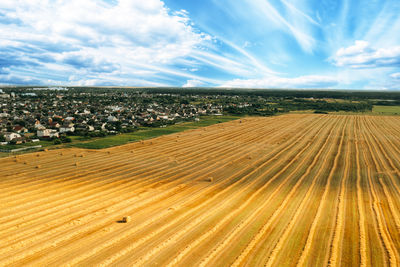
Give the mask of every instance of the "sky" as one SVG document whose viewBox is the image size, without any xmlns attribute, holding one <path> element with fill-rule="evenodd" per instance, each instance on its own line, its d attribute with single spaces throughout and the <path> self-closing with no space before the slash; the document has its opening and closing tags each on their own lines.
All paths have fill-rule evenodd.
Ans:
<svg viewBox="0 0 400 267">
<path fill-rule="evenodd" d="M 400 0 L 394 0 L 233 0 L 32 0 L 0 0 L 0 84 L 7 85 L 119 86 L 149 86 L 263 88 L 315 88 L 381 90 L 400 90 Z"/>
</svg>

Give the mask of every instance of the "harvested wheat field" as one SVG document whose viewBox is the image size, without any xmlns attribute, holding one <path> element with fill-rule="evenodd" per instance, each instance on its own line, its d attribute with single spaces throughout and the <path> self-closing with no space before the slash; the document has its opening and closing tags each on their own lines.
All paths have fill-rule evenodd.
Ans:
<svg viewBox="0 0 400 267">
<path fill-rule="evenodd" d="M 0 159 L 0 266 L 105 266 L 109 265 L 120 266 L 304 266 L 399 266 L 400 260 L 400 117 L 353 116 L 297 114 L 262 118 L 248 118 L 207 127 L 105 150 L 94 151 L 73 149 L 55 150 Z"/>
</svg>

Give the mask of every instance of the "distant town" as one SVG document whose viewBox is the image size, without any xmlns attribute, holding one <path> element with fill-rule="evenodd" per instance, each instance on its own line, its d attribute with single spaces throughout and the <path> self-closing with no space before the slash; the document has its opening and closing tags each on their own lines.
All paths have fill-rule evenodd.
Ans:
<svg viewBox="0 0 400 267">
<path fill-rule="evenodd" d="M 303 95 L 298 92 L 289 93 L 284 91 L 233 91 L 184 89 L 178 88 L 174 89 L 106 88 L 23 87 L 7 87 L 0 90 L 0 145 L 12 145 L 50 140 L 57 144 L 72 142 L 70 136 L 101 137 L 137 131 L 141 127 L 165 127 L 169 125 L 190 121 L 199 121 L 201 116 L 208 115 L 220 116 L 224 114 L 268 116 L 280 113 L 296 110 L 313 110 L 317 113 L 324 113 L 330 111 L 369 111 L 373 108 L 370 100 L 357 96 L 340 93 L 314 92 L 307 92 Z"/>
<path fill-rule="evenodd" d="M 200 115 L 222 115 L 223 107 L 219 104 L 206 103 L 191 104 L 179 95 L 169 94 L 150 94 L 138 91 L 127 93 L 109 91 L 105 92 L 81 92 L 71 91 L 65 88 L 56 87 L 52 88 L 32 88 L 8 92 L 0 91 L 0 138 L 1 144 L 19 144 L 29 142 L 36 142 L 42 139 L 53 139 L 68 143 L 70 135 L 87 135 L 95 137 L 135 131 L 138 127 L 161 127 L 185 121 L 198 121 Z"/>
</svg>

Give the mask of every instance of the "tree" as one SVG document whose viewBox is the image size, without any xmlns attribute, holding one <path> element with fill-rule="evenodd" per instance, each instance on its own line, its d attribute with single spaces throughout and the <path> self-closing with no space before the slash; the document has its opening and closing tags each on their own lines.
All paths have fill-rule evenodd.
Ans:
<svg viewBox="0 0 400 267">
<path fill-rule="evenodd" d="M 25 127 L 26 125 L 25 121 L 21 120 L 16 120 L 12 123 L 15 125 L 19 125 Z"/>
<path fill-rule="evenodd" d="M 61 136 L 60 140 L 61 138 L 61 142 L 65 143 L 69 143 L 73 141 L 72 140 L 70 137 L 65 136 Z"/>
<path fill-rule="evenodd" d="M 55 139 L 53 143 L 56 145 L 61 144 L 62 144 L 62 141 L 58 139 Z"/>
<path fill-rule="evenodd" d="M 117 121 L 114 123 L 116 131 L 121 131 L 122 126 L 122 122 L 121 121 Z"/>
</svg>

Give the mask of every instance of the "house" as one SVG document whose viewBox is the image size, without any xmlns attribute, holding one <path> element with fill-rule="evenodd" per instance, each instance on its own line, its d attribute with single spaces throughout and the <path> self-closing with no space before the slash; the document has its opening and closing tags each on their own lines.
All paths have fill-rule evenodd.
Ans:
<svg viewBox="0 0 400 267">
<path fill-rule="evenodd" d="M 38 130 L 45 130 L 46 128 L 46 127 L 40 124 L 36 125 L 35 124 L 35 129 Z"/>
<path fill-rule="evenodd" d="M 36 133 L 28 133 L 28 132 L 24 134 L 24 137 L 28 138 L 32 138 L 35 134 Z"/>
<path fill-rule="evenodd" d="M 58 122 L 52 121 L 48 123 L 48 126 L 51 128 L 60 128 L 60 124 Z"/>
<path fill-rule="evenodd" d="M 8 94 L 0 94 L 0 98 L 10 98 L 10 95 Z"/>
<path fill-rule="evenodd" d="M 59 132 L 58 134 L 57 130 L 49 129 L 40 129 L 42 130 L 37 130 L 37 136 L 43 138 L 51 138 L 55 137 L 58 138 L 59 136 Z"/>
<path fill-rule="evenodd" d="M 80 124 L 76 126 L 76 131 L 94 131 L 94 127 L 90 125 L 84 124 Z"/>
<path fill-rule="evenodd" d="M 14 126 L 13 131 L 17 133 L 25 133 L 29 131 L 24 127 L 19 125 L 15 125 L 17 126 Z"/>
<path fill-rule="evenodd" d="M 15 144 L 21 144 L 26 143 L 26 138 L 22 137 L 17 138 L 13 139 L 13 142 L 15 142 Z"/>
<path fill-rule="evenodd" d="M 45 128 L 40 122 L 39 120 L 36 120 L 34 126 L 35 129 L 40 129 Z"/>
<path fill-rule="evenodd" d="M 5 139 L 8 143 L 9 142 L 15 139 L 20 138 L 21 138 L 21 135 L 17 133 L 12 133 L 8 132 L 4 134 Z"/>
<path fill-rule="evenodd" d="M 73 117 L 69 117 L 71 116 L 67 117 L 66 116 L 65 121 L 72 121 L 76 119 Z"/>
<path fill-rule="evenodd" d="M 63 124 L 60 128 L 60 133 L 66 133 L 71 132 L 71 133 L 75 131 L 75 128 L 73 123 L 71 123 L 67 122 Z"/>
<path fill-rule="evenodd" d="M 116 122 L 119 120 L 114 116 L 108 116 L 107 120 L 109 121 L 107 122 Z"/>
</svg>

